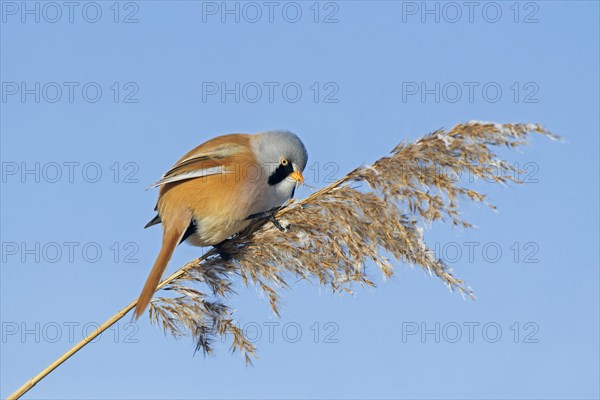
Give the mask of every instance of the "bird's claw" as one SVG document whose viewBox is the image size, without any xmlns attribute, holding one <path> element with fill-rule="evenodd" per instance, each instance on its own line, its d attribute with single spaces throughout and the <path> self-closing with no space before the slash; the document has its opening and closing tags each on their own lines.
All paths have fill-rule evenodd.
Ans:
<svg viewBox="0 0 600 400">
<path fill-rule="evenodd" d="M 269 215 L 269 219 L 275 226 L 277 228 L 282 232 L 286 232 L 287 230 L 287 229 L 283 227 L 275 217 L 274 213 L 272 213 Z"/>
<path fill-rule="evenodd" d="M 263 218 L 267 219 L 274 224 L 274 226 L 282 232 L 286 232 L 288 230 L 275 218 L 275 214 L 283 207 L 277 207 L 270 210 L 253 214 L 247 217 L 247 220 L 254 219 L 258 219 Z"/>
</svg>

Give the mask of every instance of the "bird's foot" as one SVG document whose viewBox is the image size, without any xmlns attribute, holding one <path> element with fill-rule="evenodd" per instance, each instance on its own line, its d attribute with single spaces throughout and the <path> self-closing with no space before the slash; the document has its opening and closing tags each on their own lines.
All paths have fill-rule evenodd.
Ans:
<svg viewBox="0 0 600 400">
<path fill-rule="evenodd" d="M 269 219 L 274 225 L 274 226 L 282 232 L 286 232 L 287 230 L 287 229 L 283 227 L 275 217 L 274 213 L 272 213 L 269 215 Z"/>
<path fill-rule="evenodd" d="M 231 253 L 229 251 L 225 249 L 224 244 L 226 240 L 223 241 L 213 246 L 215 250 L 216 250 L 219 256 L 222 260 L 227 261 L 231 259 L 232 257 Z"/>
<path fill-rule="evenodd" d="M 246 218 L 249 220 L 252 219 L 267 219 L 274 224 L 274 226 L 278 229 L 283 232 L 287 231 L 287 229 L 275 218 L 275 214 L 283 207 L 277 207 L 270 210 L 253 214 Z"/>
</svg>

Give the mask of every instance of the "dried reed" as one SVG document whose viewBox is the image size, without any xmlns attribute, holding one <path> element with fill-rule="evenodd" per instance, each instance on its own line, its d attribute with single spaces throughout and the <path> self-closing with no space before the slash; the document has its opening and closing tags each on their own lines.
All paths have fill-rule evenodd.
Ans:
<svg viewBox="0 0 600 400">
<path fill-rule="evenodd" d="M 174 336 L 191 334 L 199 350 L 212 353 L 211 343 L 218 335 L 232 336 L 232 351 L 241 351 L 249 363 L 256 349 L 234 322 L 231 309 L 223 302 L 227 295 L 232 293 L 232 276 L 241 276 L 246 285 L 253 283 L 268 296 L 273 311 L 278 314 L 278 288 L 287 287 L 287 277 L 304 279 L 329 287 L 333 291 L 352 291 L 352 284 L 374 285 L 367 277 L 364 264 L 371 259 L 387 278 L 393 275 L 392 263 L 386 256 L 418 266 L 439 277 L 450 289 L 472 298 L 473 294 L 426 245 L 420 225 L 446 219 L 456 226 L 471 227 L 459 216 L 458 201 L 465 198 L 477 202 L 485 202 L 485 194 L 459 186 L 463 173 L 497 183 L 518 182 L 519 170 L 494 154 L 490 149 L 496 146 L 516 147 L 525 143 L 528 132 L 537 132 L 558 139 L 538 124 L 499 124 L 480 122 L 472 122 L 458 125 L 448 131 L 438 130 L 412 143 L 401 143 L 386 157 L 380 159 L 370 166 L 358 168 L 336 182 L 316 192 L 304 200 L 292 202 L 277 212 L 276 219 L 288 228 L 283 233 L 268 221 L 260 221 L 226 242 L 221 249 L 228 257 L 222 257 L 215 252 L 205 259 L 190 263 L 182 275 L 168 284 L 165 289 L 175 293 L 175 297 L 155 299 L 150 308 L 151 320 Z M 200 282 L 210 289 L 206 294 L 195 288 Z"/>
<path fill-rule="evenodd" d="M 460 280 L 453 276 L 449 268 L 431 252 L 424 241 L 422 225 L 443 219 L 459 226 L 470 227 L 459 215 L 458 201 L 465 198 L 477 202 L 485 202 L 485 195 L 461 186 L 460 175 L 465 174 L 503 184 L 509 181 L 518 182 L 519 170 L 496 156 L 490 149 L 501 146 L 512 148 L 525 144 L 528 133 L 536 132 L 554 139 L 559 139 L 538 124 L 499 124 L 475 121 L 458 125 L 448 131 L 438 130 L 412 143 L 401 143 L 387 156 L 366 167 L 359 167 L 341 179 L 302 200 L 291 202 L 276 213 L 277 220 L 288 228 L 284 233 L 267 221 L 258 221 L 244 231 L 224 243 L 221 254 L 212 249 L 201 257 L 188 263 L 164 280 L 156 290 L 169 290 L 176 296 L 154 299 L 149 310 L 151 320 L 176 337 L 191 334 L 198 349 L 210 354 L 212 340 L 221 335 L 232 335 L 232 351 L 240 351 L 249 363 L 256 349 L 234 322 L 231 309 L 223 302 L 233 291 L 232 277 L 240 276 L 246 284 L 254 284 L 267 294 L 273 311 L 278 314 L 278 288 L 287 287 L 286 278 L 292 276 L 325 285 L 335 291 L 351 291 L 353 284 L 374 285 L 367 277 L 364 264 L 371 259 L 387 278 L 393 274 L 392 264 L 385 255 L 418 266 L 437 276 L 452 290 L 473 298 L 471 290 Z M 133 301 L 7 398 L 16 400 L 66 360 L 123 317 L 137 304 Z M 206 294 L 195 288 L 200 283 L 209 289 Z"/>
</svg>

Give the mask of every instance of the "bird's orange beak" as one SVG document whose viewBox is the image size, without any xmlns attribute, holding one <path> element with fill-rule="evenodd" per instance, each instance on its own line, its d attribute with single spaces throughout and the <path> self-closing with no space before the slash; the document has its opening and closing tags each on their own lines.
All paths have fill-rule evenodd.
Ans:
<svg viewBox="0 0 600 400">
<path fill-rule="evenodd" d="M 294 171 L 288 176 L 290 177 L 301 184 L 304 183 L 304 179 L 302 173 L 299 171 Z"/>
</svg>

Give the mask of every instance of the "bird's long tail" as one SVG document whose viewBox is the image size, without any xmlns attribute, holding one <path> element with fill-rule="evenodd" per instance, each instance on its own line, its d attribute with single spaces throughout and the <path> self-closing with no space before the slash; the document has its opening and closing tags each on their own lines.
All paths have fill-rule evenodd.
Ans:
<svg viewBox="0 0 600 400">
<path fill-rule="evenodd" d="M 186 229 L 190 222 L 191 217 L 188 212 L 179 214 L 175 220 L 171 219 L 168 224 L 163 220 L 164 231 L 163 236 L 162 247 L 140 295 L 134 313 L 135 319 L 139 318 L 147 307 L 157 287 L 169 261 L 176 247 L 179 243 Z"/>
</svg>

